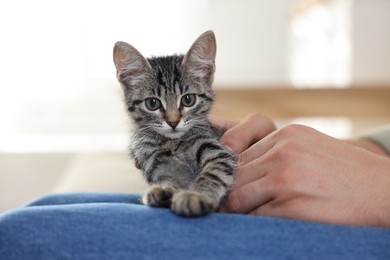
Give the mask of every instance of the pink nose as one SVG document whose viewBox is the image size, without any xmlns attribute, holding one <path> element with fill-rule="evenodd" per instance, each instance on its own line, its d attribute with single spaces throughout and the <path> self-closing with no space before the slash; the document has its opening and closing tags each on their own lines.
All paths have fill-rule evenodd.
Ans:
<svg viewBox="0 0 390 260">
<path fill-rule="evenodd" d="M 179 121 L 176 121 L 172 122 L 167 122 L 172 128 L 174 131 L 176 127 L 179 123 Z"/>
</svg>

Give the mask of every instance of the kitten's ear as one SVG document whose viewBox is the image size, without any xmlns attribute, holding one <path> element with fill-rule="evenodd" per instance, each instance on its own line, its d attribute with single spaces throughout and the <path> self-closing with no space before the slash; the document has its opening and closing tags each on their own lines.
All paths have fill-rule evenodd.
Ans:
<svg viewBox="0 0 390 260">
<path fill-rule="evenodd" d="M 124 42 L 117 42 L 114 47 L 113 55 L 114 61 L 117 71 L 117 77 L 119 81 L 127 87 L 134 86 L 138 82 L 144 78 L 151 71 L 151 67 L 149 63 L 138 50 L 129 44 Z"/>
<path fill-rule="evenodd" d="M 182 65 L 186 71 L 190 73 L 195 77 L 203 81 L 211 86 L 213 79 L 215 68 L 216 46 L 216 41 L 214 33 L 212 31 L 208 31 L 199 36 L 198 38 L 192 45 L 190 49 L 185 56 L 183 60 Z"/>
</svg>

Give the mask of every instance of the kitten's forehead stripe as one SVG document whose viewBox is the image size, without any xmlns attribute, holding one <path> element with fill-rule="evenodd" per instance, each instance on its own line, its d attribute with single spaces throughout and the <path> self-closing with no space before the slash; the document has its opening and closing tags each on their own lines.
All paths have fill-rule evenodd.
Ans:
<svg viewBox="0 0 390 260">
<path fill-rule="evenodd" d="M 180 65 L 183 59 L 183 55 L 172 55 L 174 56 L 158 57 L 147 59 L 155 72 L 156 80 L 160 88 L 165 88 L 162 90 L 160 89 L 159 95 L 161 98 L 161 93 L 165 91 L 165 94 L 170 93 L 176 93 L 177 91 L 176 86 L 180 85 L 181 73 L 180 69 Z"/>
<path fill-rule="evenodd" d="M 158 86 L 157 91 L 157 96 L 160 97 L 161 97 L 161 86 L 162 85 Z"/>
<path fill-rule="evenodd" d="M 166 83 L 164 79 L 164 77 L 160 67 L 157 67 L 157 78 L 159 85 L 160 85 L 164 86 Z"/>
</svg>

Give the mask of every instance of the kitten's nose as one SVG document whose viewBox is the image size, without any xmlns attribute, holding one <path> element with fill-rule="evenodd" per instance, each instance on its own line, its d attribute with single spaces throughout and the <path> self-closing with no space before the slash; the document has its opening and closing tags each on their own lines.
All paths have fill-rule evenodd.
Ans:
<svg viewBox="0 0 390 260">
<path fill-rule="evenodd" d="M 171 122 L 167 122 L 172 128 L 174 131 L 176 127 L 179 123 L 179 121 L 175 121 Z"/>
</svg>

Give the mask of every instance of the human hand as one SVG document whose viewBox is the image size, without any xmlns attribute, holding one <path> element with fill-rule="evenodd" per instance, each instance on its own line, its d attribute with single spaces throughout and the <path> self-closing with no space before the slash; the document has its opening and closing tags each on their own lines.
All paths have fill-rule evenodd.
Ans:
<svg viewBox="0 0 390 260">
<path fill-rule="evenodd" d="M 308 127 L 299 125 L 291 125 L 278 130 L 271 129 L 269 120 L 254 115 L 229 129 L 221 139 L 223 143 L 238 153 L 238 160 L 239 166 L 231 192 L 221 206 L 221 212 L 244 213 L 282 217 L 321 222 L 354 225 L 390 226 L 390 159 L 349 143 L 333 138 Z M 265 124 L 253 122 L 256 118 Z"/>
<path fill-rule="evenodd" d="M 222 129 L 228 130 L 229 131 L 222 136 L 221 141 L 223 143 L 232 150 L 238 154 L 239 154 L 245 150 L 250 146 L 263 138 L 270 133 L 276 130 L 276 127 L 273 121 L 269 118 L 257 113 L 252 113 L 239 122 L 235 121 L 219 119 L 212 119 L 211 122 L 216 125 Z"/>
</svg>

